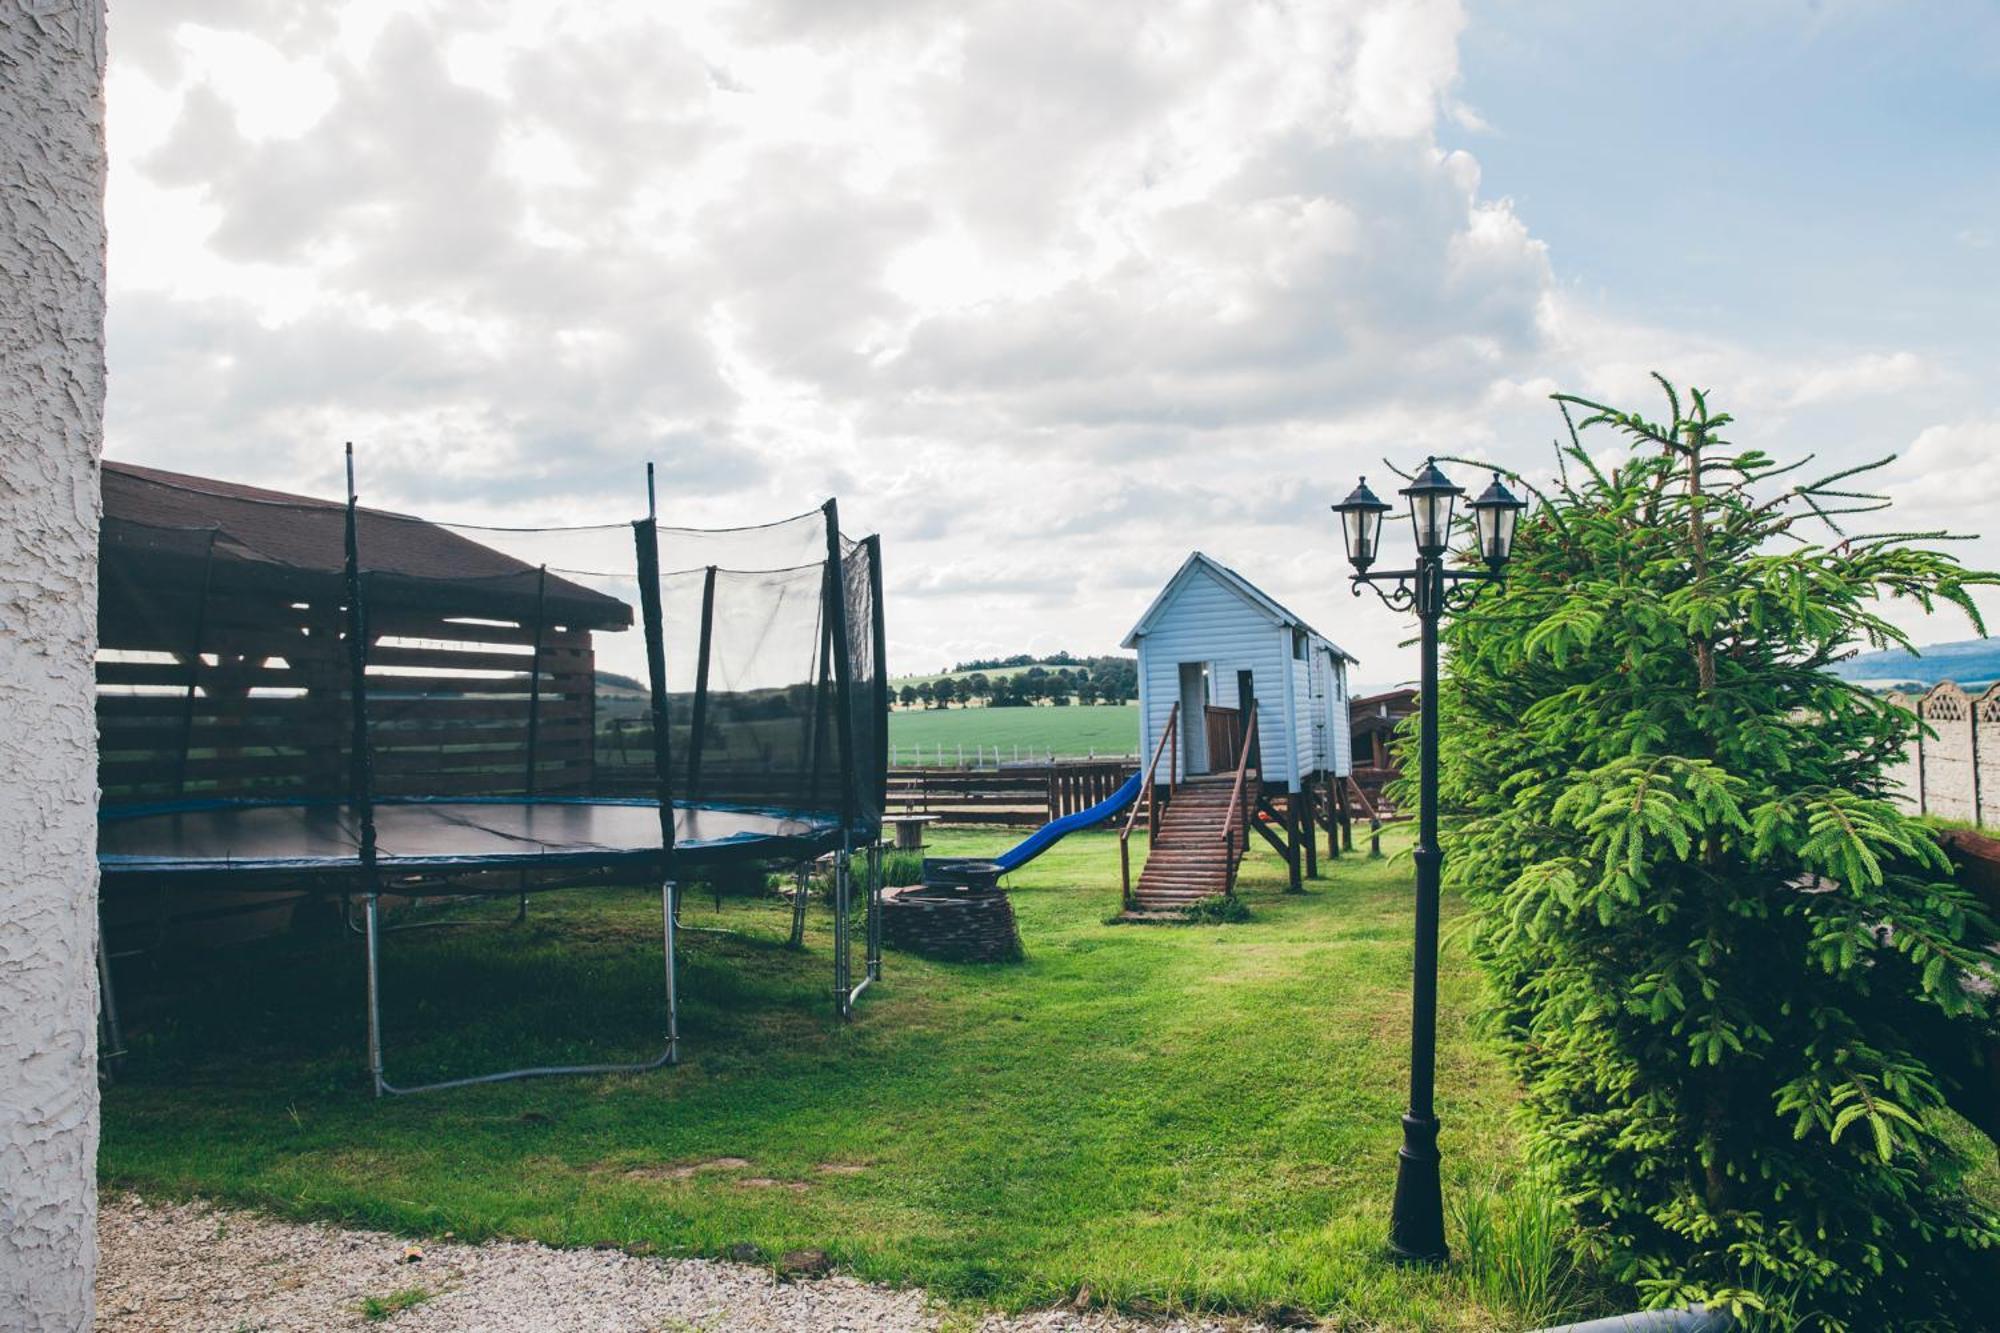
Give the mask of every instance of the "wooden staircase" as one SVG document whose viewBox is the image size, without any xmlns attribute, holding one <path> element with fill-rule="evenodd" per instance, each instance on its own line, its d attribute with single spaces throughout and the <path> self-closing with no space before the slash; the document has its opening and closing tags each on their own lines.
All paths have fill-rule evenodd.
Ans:
<svg viewBox="0 0 2000 1333">
<path fill-rule="evenodd" d="M 1137 885 L 1131 892 L 1128 911 L 1140 914 L 1179 912 L 1202 899 L 1232 892 L 1236 869 L 1245 849 L 1240 787 L 1233 773 L 1216 776 L 1184 779 L 1175 786 L 1161 816 Z M 1248 781 L 1256 782 L 1256 770 L 1248 770 Z"/>
</svg>

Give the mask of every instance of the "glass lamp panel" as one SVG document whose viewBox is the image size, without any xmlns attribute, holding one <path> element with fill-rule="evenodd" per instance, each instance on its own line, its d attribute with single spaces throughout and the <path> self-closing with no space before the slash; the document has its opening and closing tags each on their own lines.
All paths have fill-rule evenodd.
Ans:
<svg viewBox="0 0 2000 1333">
<path fill-rule="evenodd" d="M 1496 563 L 1505 557 L 1499 533 L 1503 514 L 1511 512 L 1483 505 L 1474 505 L 1474 513 L 1477 545 L 1480 555 L 1490 563 Z"/>
<path fill-rule="evenodd" d="M 1410 495 L 1411 508 L 1417 546 L 1428 552 L 1435 552 L 1443 549 L 1447 543 L 1454 498 L 1448 493 L 1425 491 Z"/>
<path fill-rule="evenodd" d="M 1490 558 L 1496 564 L 1503 563 L 1510 558 L 1512 545 L 1520 513 L 1518 508 L 1510 506 L 1497 511 L 1495 539 Z"/>
<path fill-rule="evenodd" d="M 1371 563 L 1378 553 L 1382 519 L 1382 513 L 1378 510 L 1362 510 L 1358 516 L 1359 533 L 1356 554 L 1359 563 Z"/>
</svg>

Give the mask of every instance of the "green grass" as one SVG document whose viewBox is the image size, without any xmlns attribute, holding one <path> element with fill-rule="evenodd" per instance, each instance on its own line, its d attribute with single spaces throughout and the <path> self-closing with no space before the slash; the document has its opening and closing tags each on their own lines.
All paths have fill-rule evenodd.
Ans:
<svg viewBox="0 0 2000 1333">
<path fill-rule="evenodd" d="M 1139 745 L 1138 705 L 1130 704 L 990 708 L 896 709 L 889 716 L 889 738 L 904 765 L 914 762 L 911 750 L 919 748 L 928 763 L 942 745 L 947 762 L 955 762 L 958 748 L 963 746 L 969 760 L 976 747 L 998 748 L 1009 759 L 1018 745 L 1023 758 L 1052 751 L 1059 757 L 1135 755 Z"/>
<path fill-rule="evenodd" d="M 105 1184 L 167 1197 L 194 1194 L 416 1235 L 494 1236 L 694 1255 L 821 1248 L 863 1279 L 922 1285 L 950 1302 L 1021 1309 L 1077 1298 L 1141 1309 L 1305 1307 L 1350 1330 L 1463 1330 L 1534 1326 L 1556 1310 L 1519 1308 L 1490 1268 L 1400 1269 L 1383 1254 L 1406 1074 L 1410 932 L 1408 861 L 1342 860 L 1304 896 L 1284 894 L 1282 864 L 1261 845 L 1244 867 L 1247 923 L 1141 929 L 1104 924 L 1117 902 L 1116 838 L 1074 835 L 1010 881 L 1028 958 L 1020 965 L 945 965 L 895 954 L 849 1026 L 828 1017 L 830 915 L 815 902 L 806 952 L 783 948 L 788 916 L 775 901 L 690 899 L 684 923 L 733 931 L 683 937 L 685 1065 L 656 1075 L 532 1081 L 375 1102 L 362 1078 L 361 967 L 354 941 L 289 941 L 170 961 L 154 993 L 128 985 L 134 1055 L 104 1100 L 101 1169 Z M 441 1077 L 511 1064 L 634 1057 L 659 1034 L 658 899 L 638 889 L 538 897 L 525 927 L 418 931 L 389 937 L 384 980 L 391 1078 Z M 1477 983 L 1448 933 L 1443 971 L 1439 1100 L 1449 1194 L 1508 1192 L 1518 1174 L 1511 1083 L 1495 1053 L 1467 1029 Z M 933 853 L 989 854 L 1015 835 L 941 831 Z M 499 903 L 476 913 L 497 923 L 514 909 Z"/>
<path fill-rule="evenodd" d="M 414 1286 L 396 1290 L 385 1297 L 368 1296 L 360 1302 L 359 1311 L 364 1319 L 370 1322 L 381 1322 L 431 1299 L 431 1293 L 423 1288 Z"/>
</svg>

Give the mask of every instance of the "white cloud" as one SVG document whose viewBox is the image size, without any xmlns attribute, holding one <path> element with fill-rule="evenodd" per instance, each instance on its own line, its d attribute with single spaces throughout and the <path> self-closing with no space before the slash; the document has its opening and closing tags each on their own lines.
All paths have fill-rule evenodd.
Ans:
<svg viewBox="0 0 2000 1333">
<path fill-rule="evenodd" d="M 1397 619 L 1347 595 L 1327 504 L 1382 458 L 1435 450 L 1537 463 L 1553 422 L 1549 388 L 1650 395 L 1653 366 L 1728 388 L 1780 415 L 1909 391 L 1933 372 L 1907 351 L 1747 365 L 1738 346 L 1614 320 L 1559 287 L 1547 251 L 1507 200 L 1483 196 L 1477 161 L 1436 142 L 1440 118 L 1476 123 L 1455 98 L 1463 7 L 1455 0 L 1348 0 L 1303 6 L 1206 0 L 878 5 L 811 0 L 563 5 L 550 0 L 216 0 L 193 27 L 159 5 L 119 12 L 111 75 L 112 455 L 270 484 L 332 490 L 339 440 L 354 438 L 371 498 L 457 517 L 629 517 L 643 459 L 658 459 L 674 519 L 736 522 L 798 511 L 839 489 L 849 524 L 884 531 L 896 664 L 912 668 L 1019 645 L 1107 649 L 1193 545 L 1230 560 L 1366 658 L 1365 680 L 1405 675 Z"/>
</svg>

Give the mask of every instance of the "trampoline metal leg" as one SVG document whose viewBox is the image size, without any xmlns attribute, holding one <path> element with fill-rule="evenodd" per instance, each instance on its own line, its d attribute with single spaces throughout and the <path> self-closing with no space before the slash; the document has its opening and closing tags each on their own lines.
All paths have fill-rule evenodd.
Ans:
<svg viewBox="0 0 2000 1333">
<path fill-rule="evenodd" d="M 664 976 L 667 1002 L 665 1050 L 652 1059 L 636 1063 L 532 1067 L 399 1087 L 385 1078 L 380 1016 L 378 894 L 369 894 L 366 915 L 368 978 L 368 1026 L 369 1060 L 375 1095 L 408 1095 L 534 1077 L 644 1073 L 678 1063 L 677 925 L 678 885 L 673 880 L 662 881 Z"/>
<path fill-rule="evenodd" d="M 803 949 L 804 937 L 810 886 L 810 862 L 800 864 L 797 872 L 792 907 L 791 933 L 788 944 L 791 949 Z"/>
<path fill-rule="evenodd" d="M 389 1088 L 384 1078 L 380 1004 L 379 958 L 379 894 L 371 892 L 367 895 L 364 911 L 365 952 L 366 956 L 367 1042 L 370 1074 L 374 1095 L 380 1098 Z"/>
<path fill-rule="evenodd" d="M 845 1020 L 851 1014 L 849 941 L 850 877 L 851 870 L 849 854 L 844 850 L 835 858 L 834 877 L 834 985 L 837 1016 Z"/>
<path fill-rule="evenodd" d="M 678 887 L 674 881 L 666 880 L 662 882 L 664 970 L 667 1007 L 666 1016 L 667 1042 L 664 1063 L 678 1064 L 677 908 Z"/>
<path fill-rule="evenodd" d="M 880 981 L 882 969 L 882 904 L 884 860 L 880 842 L 871 846 L 869 853 L 866 907 L 866 978 L 870 981 Z"/>
<path fill-rule="evenodd" d="M 125 1054 L 122 1030 L 119 1018 L 114 984 L 102 921 L 100 919 L 97 937 L 96 957 L 101 999 L 101 1013 L 104 1031 L 104 1039 L 109 1049 L 100 1052 L 100 1061 L 108 1078 Z"/>
</svg>

